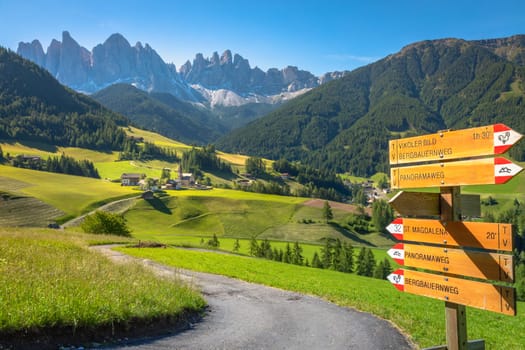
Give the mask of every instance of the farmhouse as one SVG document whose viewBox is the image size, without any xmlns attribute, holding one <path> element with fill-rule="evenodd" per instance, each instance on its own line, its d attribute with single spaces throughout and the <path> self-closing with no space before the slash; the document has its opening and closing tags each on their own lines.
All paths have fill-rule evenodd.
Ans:
<svg viewBox="0 0 525 350">
<path fill-rule="evenodd" d="M 179 167 L 179 176 L 177 180 L 179 183 L 181 187 L 191 187 L 195 185 L 195 179 L 193 173 L 183 173 L 182 171 L 182 167 Z"/>
<path fill-rule="evenodd" d="M 140 180 L 144 177 L 144 174 L 130 173 L 123 173 L 121 176 L 121 185 L 124 186 L 135 186 L 139 185 Z"/>
</svg>

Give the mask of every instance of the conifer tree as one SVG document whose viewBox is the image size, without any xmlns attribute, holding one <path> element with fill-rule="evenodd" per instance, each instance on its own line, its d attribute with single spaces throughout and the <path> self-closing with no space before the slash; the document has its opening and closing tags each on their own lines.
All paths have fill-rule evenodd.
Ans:
<svg viewBox="0 0 525 350">
<path fill-rule="evenodd" d="M 322 215 L 325 219 L 328 224 L 329 219 L 330 220 L 333 219 L 333 213 L 330 205 L 328 201 L 325 201 L 323 207 Z"/>
<path fill-rule="evenodd" d="M 213 236 L 208 242 L 208 246 L 212 247 L 217 248 L 220 246 L 220 243 L 216 235 L 217 234 L 213 234 Z"/>
<path fill-rule="evenodd" d="M 394 216 L 392 207 L 384 200 L 375 200 L 372 206 L 372 222 L 376 230 L 382 232 L 386 231 L 386 226 L 393 220 Z"/>
<path fill-rule="evenodd" d="M 279 261 L 280 263 L 281 259 L 281 256 L 279 251 L 275 246 L 273 249 L 273 260 L 275 261 Z"/>
<path fill-rule="evenodd" d="M 332 249 L 329 238 L 325 240 L 325 246 L 321 248 L 321 262 L 324 269 L 328 269 L 332 267 Z"/>
<path fill-rule="evenodd" d="M 236 239 L 233 246 L 233 252 L 238 252 L 240 248 L 240 244 L 239 239 Z"/>
<path fill-rule="evenodd" d="M 339 251 L 339 255 L 337 261 L 337 265 L 336 270 L 339 271 L 343 272 L 348 273 L 352 272 L 353 268 L 353 249 L 351 245 L 345 242 L 346 243 L 343 243 Z"/>
<path fill-rule="evenodd" d="M 357 275 L 372 277 L 375 266 L 375 260 L 372 250 L 367 248 L 362 247 L 359 254 L 358 259 Z"/>
<path fill-rule="evenodd" d="M 365 272 L 366 270 L 365 276 L 372 277 L 376 265 L 375 260 L 375 258 L 371 249 L 367 249 L 366 251 L 365 260 Z"/>
<path fill-rule="evenodd" d="M 332 260 L 331 265 L 334 270 L 339 271 L 340 267 L 340 260 L 341 256 L 342 246 L 341 242 L 339 238 L 337 238 L 335 242 L 332 245 Z"/>
<path fill-rule="evenodd" d="M 303 262 L 304 258 L 302 254 L 302 248 L 297 241 L 294 244 L 292 254 L 292 263 L 298 265 L 303 265 Z"/>
<path fill-rule="evenodd" d="M 292 261 L 292 251 L 289 243 L 287 243 L 285 252 L 284 253 L 283 259 L 282 261 L 286 263 L 291 263 Z"/>
<path fill-rule="evenodd" d="M 387 277 L 393 270 L 389 261 L 386 257 L 384 260 L 379 262 L 374 271 L 373 276 L 375 278 L 382 279 L 386 279 Z"/>
<path fill-rule="evenodd" d="M 366 252 L 365 247 L 362 247 L 359 252 L 357 259 L 357 268 L 356 273 L 359 275 L 364 275 L 365 273 L 365 258 Z"/>
<path fill-rule="evenodd" d="M 273 257 L 273 253 L 270 242 L 266 239 L 262 241 L 260 245 L 260 249 L 259 256 L 271 260 Z"/>
<path fill-rule="evenodd" d="M 257 241 L 254 237 L 253 236 L 250 242 L 249 254 L 252 256 L 258 256 L 259 252 L 259 246 Z"/>
<path fill-rule="evenodd" d="M 315 268 L 323 268 L 323 265 L 321 261 L 317 252 L 318 251 L 315 251 L 313 256 L 311 266 Z"/>
</svg>

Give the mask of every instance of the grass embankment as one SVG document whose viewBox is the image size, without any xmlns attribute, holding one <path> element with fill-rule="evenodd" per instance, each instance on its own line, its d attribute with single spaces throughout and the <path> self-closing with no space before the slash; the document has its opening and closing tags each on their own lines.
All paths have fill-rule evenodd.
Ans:
<svg viewBox="0 0 525 350">
<path fill-rule="evenodd" d="M 167 244 L 176 247 L 203 249 L 214 251 L 231 253 L 239 255 L 250 256 L 250 248 L 251 240 L 245 239 L 238 239 L 240 247 L 237 251 L 234 251 L 234 246 L 237 239 L 231 238 L 219 238 L 220 247 L 210 247 L 207 243 L 211 237 L 183 236 L 171 236 L 169 240 L 149 239 L 143 240 L 144 244 L 150 242 Z M 321 250 L 325 245 L 305 242 L 300 243 L 304 260 L 311 263 L 315 252 L 321 257 Z M 369 248 L 373 252 L 376 263 L 387 258 L 394 267 L 394 260 L 388 256 L 385 249 Z M 288 244 L 292 250 L 295 242 L 289 242 L 269 240 L 272 248 L 285 252 Z M 361 247 L 353 246 L 354 263 L 357 267 L 357 257 L 360 251 Z M 256 240 L 260 246 L 262 240 Z"/>
<path fill-rule="evenodd" d="M 427 347 L 446 343 L 445 330 L 444 302 L 399 292 L 386 281 L 330 271 L 309 268 L 245 257 L 183 250 L 174 248 L 162 249 L 149 249 L 119 248 L 119 250 L 131 255 L 157 261 L 164 264 L 194 270 L 220 274 L 248 281 L 322 297 L 339 305 L 358 309 L 392 321 L 410 336 L 415 343 L 422 347 Z M 525 332 L 525 314 L 523 310 L 524 304 L 520 302 L 518 306 L 518 316 L 510 317 L 491 312 L 468 308 L 468 339 L 485 339 L 487 349 L 525 349 L 525 338 L 518 336 Z"/>
<path fill-rule="evenodd" d="M 0 344 L 7 342 L 31 342 L 36 338 L 54 335 L 57 339 L 90 340 L 103 341 L 105 336 L 122 336 L 119 331 L 128 331 L 139 325 L 146 325 L 161 321 L 167 323 L 173 322 L 200 311 L 205 303 L 198 293 L 174 279 L 161 279 L 137 264 L 116 265 L 104 257 L 87 249 L 88 242 L 116 241 L 114 237 L 82 235 L 45 230 L 0 229 L 0 317 Z"/>
<path fill-rule="evenodd" d="M 322 209 L 304 205 L 305 198 L 277 196 L 222 189 L 214 189 L 209 191 L 174 191 L 168 196 L 151 200 L 141 200 L 129 211 L 125 215 L 134 237 L 143 240 L 154 240 L 170 244 L 175 242 L 179 236 L 190 236 L 211 237 L 214 233 L 217 237 L 248 239 L 255 237 L 259 239 L 321 243 L 324 237 L 338 238 L 349 241 L 355 245 L 364 245 L 388 247 L 392 244 L 391 240 L 379 234 L 358 235 L 336 224 L 327 224 L 322 216 Z M 350 213 L 333 208 L 334 222 L 343 221 Z"/>
</svg>

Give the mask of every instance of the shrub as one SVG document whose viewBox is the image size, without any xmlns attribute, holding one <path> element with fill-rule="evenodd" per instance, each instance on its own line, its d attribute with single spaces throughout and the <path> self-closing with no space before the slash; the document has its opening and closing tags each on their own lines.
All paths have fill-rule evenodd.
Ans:
<svg viewBox="0 0 525 350">
<path fill-rule="evenodd" d="M 103 234 L 111 234 L 123 236 L 130 236 L 130 231 L 126 223 L 124 218 L 120 215 L 106 212 L 102 211 L 96 211 L 94 214 L 86 216 L 81 226 L 84 232 L 88 233 Z"/>
</svg>

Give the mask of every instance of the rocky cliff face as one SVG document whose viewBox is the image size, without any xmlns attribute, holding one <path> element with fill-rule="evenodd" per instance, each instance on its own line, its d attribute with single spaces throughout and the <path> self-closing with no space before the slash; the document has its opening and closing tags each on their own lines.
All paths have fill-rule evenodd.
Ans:
<svg viewBox="0 0 525 350">
<path fill-rule="evenodd" d="M 220 57 L 216 51 L 209 59 L 198 53 L 192 63 L 188 61 L 177 70 L 173 64 L 166 64 L 153 48 L 147 44 L 143 46 L 139 41 L 134 47 L 120 34 L 113 34 L 102 44 L 97 45 L 90 51 L 79 45 L 66 30 L 62 35 L 62 41 L 53 40 L 45 53 L 38 39 L 28 43 L 19 43 L 17 53 L 45 68 L 62 83 L 78 91 L 93 93 L 115 83 L 128 83 L 146 91 L 168 92 L 183 100 L 195 102 L 206 102 L 212 105 L 237 105 L 257 101 L 268 103 L 276 103 L 318 86 L 325 82 L 341 76 L 345 73 L 331 73 L 319 78 L 309 72 L 290 66 L 280 70 L 273 68 L 265 72 L 257 67 L 251 68 L 248 60 L 226 49 Z"/>
<path fill-rule="evenodd" d="M 89 93 L 93 93 L 116 83 L 128 83 L 146 91 L 153 91 L 168 92 L 184 100 L 195 101 L 202 101 L 202 96 L 180 79 L 179 74 L 168 66 L 154 50 L 148 45 L 143 46 L 139 41 L 133 48 L 121 34 L 115 34 L 111 36 L 102 44 L 98 45 L 90 51 L 79 45 L 66 30 L 62 35 L 62 41 L 52 40 L 45 54 L 39 41 L 35 40 L 30 43 L 20 43 L 16 53 L 36 63 L 45 68 L 62 83 L 76 90 Z"/>
<path fill-rule="evenodd" d="M 297 67 L 289 66 L 281 70 L 273 68 L 264 72 L 257 67 L 251 68 L 248 60 L 237 54 L 232 57 L 231 50 L 227 50 L 219 57 L 218 52 L 214 52 L 211 58 L 205 59 L 202 54 L 197 54 L 192 64 L 188 60 L 180 69 L 180 73 L 183 78 L 191 84 L 197 84 L 207 89 L 213 90 L 224 89 L 230 90 L 240 95 L 259 94 L 267 96 L 279 94 L 285 92 L 295 92 L 300 90 L 313 88 L 319 85 L 319 79 L 309 72 L 300 70 Z"/>
</svg>

